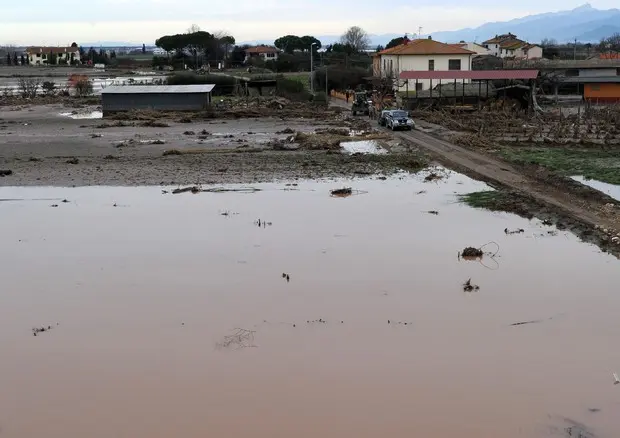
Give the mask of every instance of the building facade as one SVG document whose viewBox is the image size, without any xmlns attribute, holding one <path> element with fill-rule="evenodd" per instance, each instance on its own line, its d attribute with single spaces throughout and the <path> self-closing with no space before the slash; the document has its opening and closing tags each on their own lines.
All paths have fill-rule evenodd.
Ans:
<svg viewBox="0 0 620 438">
<path fill-rule="evenodd" d="M 502 58 L 529 59 L 539 59 L 543 57 L 542 47 L 528 43 L 517 38 L 515 34 L 507 33 L 509 34 L 497 35 L 493 38 L 486 41 L 481 45 L 487 49 L 488 49 L 491 55 Z"/>
<path fill-rule="evenodd" d="M 245 50 L 245 63 L 249 62 L 253 58 L 258 58 L 264 61 L 274 61 L 278 59 L 279 51 L 277 48 L 270 46 L 262 45 L 260 46 L 251 47 Z"/>
<path fill-rule="evenodd" d="M 79 46 L 75 45 L 68 47 L 30 47 L 25 50 L 28 57 L 29 64 L 34 65 L 66 65 L 79 64 L 81 63 Z"/>
<path fill-rule="evenodd" d="M 404 92 L 427 90 L 434 86 L 433 81 L 428 79 L 414 80 L 399 80 L 400 73 L 407 71 L 466 71 L 471 70 L 471 58 L 476 53 L 455 45 L 446 44 L 430 39 L 405 40 L 403 44 L 380 52 L 375 55 L 373 66 L 373 73 L 374 77 L 389 78 L 393 80 L 395 91 Z M 458 79 L 457 83 L 470 82 L 466 79 Z"/>
</svg>

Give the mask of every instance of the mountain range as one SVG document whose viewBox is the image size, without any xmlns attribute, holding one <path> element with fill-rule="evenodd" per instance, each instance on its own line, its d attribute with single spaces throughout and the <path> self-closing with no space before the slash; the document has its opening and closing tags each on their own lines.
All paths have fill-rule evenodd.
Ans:
<svg viewBox="0 0 620 438">
<path fill-rule="evenodd" d="M 476 28 L 466 28 L 458 30 L 436 32 L 431 35 L 434 40 L 450 43 L 462 41 L 472 41 L 480 43 L 499 34 L 511 33 L 528 42 L 539 43 L 544 39 L 552 39 L 562 43 L 574 41 L 596 43 L 602 39 L 616 33 L 620 33 L 620 9 L 599 10 L 593 7 L 588 3 L 574 9 L 570 10 L 532 15 L 507 21 L 486 23 Z M 384 46 L 394 38 L 403 36 L 403 34 L 388 34 L 374 35 L 370 34 L 372 48 L 380 45 Z M 338 41 L 340 36 L 330 35 L 317 36 L 324 46 Z M 257 40 L 244 43 L 253 44 L 273 44 L 272 40 Z"/>
</svg>

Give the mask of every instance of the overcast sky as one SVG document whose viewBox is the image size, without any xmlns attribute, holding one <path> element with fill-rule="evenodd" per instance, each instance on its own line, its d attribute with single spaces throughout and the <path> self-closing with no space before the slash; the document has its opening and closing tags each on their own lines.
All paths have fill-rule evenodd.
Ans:
<svg viewBox="0 0 620 438">
<path fill-rule="evenodd" d="M 395 33 L 416 33 L 420 26 L 426 34 L 436 31 L 474 27 L 489 21 L 502 21 L 537 13 L 571 9 L 583 4 L 585 0 L 522 0 L 515 2 L 498 2 L 494 0 L 393 0 L 386 2 L 371 0 L 236 0 L 228 1 L 208 0 L 79 0 L 2 0 L 0 19 L 0 45 L 64 45 L 73 42 L 122 41 L 151 44 L 161 35 L 184 32 L 193 22 L 206 31 L 226 30 L 239 41 L 275 38 L 284 34 L 338 35 L 351 25 L 359 25 L 372 34 Z M 620 0 L 590 0 L 592 6 L 601 9 L 620 7 Z"/>
</svg>

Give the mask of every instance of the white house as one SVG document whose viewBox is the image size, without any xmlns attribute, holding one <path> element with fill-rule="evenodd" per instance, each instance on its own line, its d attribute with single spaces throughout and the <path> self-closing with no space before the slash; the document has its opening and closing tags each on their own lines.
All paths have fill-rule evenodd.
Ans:
<svg viewBox="0 0 620 438">
<path fill-rule="evenodd" d="M 394 80 L 395 91 L 417 91 L 430 89 L 432 81 L 428 79 L 412 80 L 402 80 L 398 79 L 401 72 L 408 71 L 430 71 L 471 70 L 471 59 L 475 52 L 456 46 L 435 41 L 430 38 L 426 39 L 406 40 L 401 45 L 381 51 L 375 55 L 373 62 L 373 76 L 378 77 L 388 77 Z M 458 79 L 458 83 L 469 82 L 469 80 Z M 438 84 L 434 81 L 433 86 Z"/>
<path fill-rule="evenodd" d="M 474 42 L 466 42 L 462 41 L 459 43 L 450 45 L 458 47 L 474 52 L 476 56 L 477 55 L 491 55 L 491 51 L 485 47 L 481 45 Z"/>
<path fill-rule="evenodd" d="M 278 59 L 279 51 L 277 48 L 271 46 L 261 45 L 259 46 L 251 47 L 245 50 L 245 62 L 247 63 L 250 59 L 255 58 L 259 58 L 265 61 L 274 61 Z"/>
<path fill-rule="evenodd" d="M 30 47 L 26 49 L 26 54 L 28 55 L 29 63 L 32 65 L 46 65 L 55 57 L 57 65 L 70 65 L 73 63 L 81 63 L 79 47 L 75 44 L 70 47 Z"/>
<path fill-rule="evenodd" d="M 530 59 L 539 59 L 543 57 L 542 47 L 532 44 L 530 44 L 517 38 L 514 34 L 508 33 L 509 34 L 497 35 L 491 39 L 484 42 L 483 46 L 491 52 L 490 54 L 501 58 Z"/>
</svg>

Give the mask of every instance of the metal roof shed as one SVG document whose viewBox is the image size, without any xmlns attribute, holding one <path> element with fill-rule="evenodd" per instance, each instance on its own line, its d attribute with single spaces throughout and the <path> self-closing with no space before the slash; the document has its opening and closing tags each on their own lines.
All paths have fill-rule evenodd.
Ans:
<svg viewBox="0 0 620 438">
<path fill-rule="evenodd" d="M 161 86 L 157 85 L 138 86 L 128 85 L 122 85 L 106 87 L 102 92 L 102 107 L 104 116 L 111 113 L 134 110 L 179 111 L 196 111 L 204 109 L 211 103 L 211 93 L 216 85 L 210 84 L 203 84 L 199 85 L 181 85 L 173 86 L 165 85 Z"/>
</svg>

